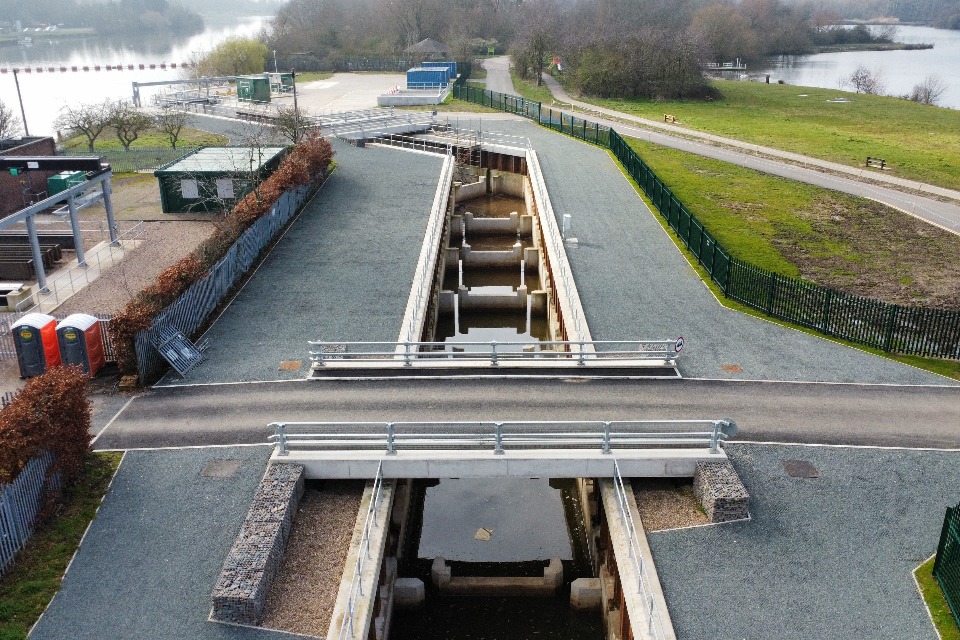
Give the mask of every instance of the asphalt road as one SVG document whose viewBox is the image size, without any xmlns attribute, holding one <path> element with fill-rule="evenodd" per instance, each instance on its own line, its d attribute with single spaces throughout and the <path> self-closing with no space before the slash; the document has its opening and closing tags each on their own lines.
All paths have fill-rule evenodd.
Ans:
<svg viewBox="0 0 960 640">
<path fill-rule="evenodd" d="M 574 100 L 566 94 L 553 78 L 545 77 L 545 82 L 560 100 L 586 108 L 636 122 L 637 127 L 604 118 L 596 114 L 586 116 L 579 112 L 552 108 L 614 128 L 620 134 L 786 178 L 878 201 L 960 235 L 960 193 L 953 191 L 820 160 L 691 130 L 683 129 L 676 135 L 661 130 L 672 127 L 627 114 L 601 108 Z M 494 91 L 516 94 L 509 74 L 508 57 L 487 59 L 483 65 L 487 70 L 486 87 Z M 945 201 L 901 191 L 895 187 L 912 189 L 937 194 L 950 200 Z M 877 182 L 889 182 L 891 187 L 883 186 Z"/>
<path fill-rule="evenodd" d="M 733 417 L 741 429 L 736 440 L 907 447 L 960 448 L 960 387 L 940 387 L 692 380 L 576 380 L 482 379 L 476 380 L 420 379 L 416 380 L 342 381 L 333 380 L 154 388 L 133 399 L 104 430 L 94 444 L 99 449 L 264 443 L 270 432 L 266 426 L 273 421 L 437 421 L 707 419 Z"/>
</svg>

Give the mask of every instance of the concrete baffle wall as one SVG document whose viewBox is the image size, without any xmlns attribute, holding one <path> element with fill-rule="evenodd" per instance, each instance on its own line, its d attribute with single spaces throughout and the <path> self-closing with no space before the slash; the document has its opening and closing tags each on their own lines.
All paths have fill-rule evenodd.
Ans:
<svg viewBox="0 0 960 640">
<path fill-rule="evenodd" d="M 451 567 L 443 557 L 436 557 L 431 565 L 431 580 L 441 593 L 456 595 L 488 596 L 541 597 L 555 595 L 564 585 L 562 561 L 558 558 L 551 558 L 541 577 L 514 577 L 510 576 L 494 577 L 453 577 Z"/>
<path fill-rule="evenodd" d="M 258 624 L 273 580 L 282 562 L 287 542 L 304 488 L 304 466 L 295 464 L 273 463 L 266 470 L 235 542 L 228 554 L 212 593 L 212 619 L 224 622 L 252 625 Z"/>
<path fill-rule="evenodd" d="M 718 523 L 749 518 L 749 495 L 730 461 L 700 461 L 696 463 L 694 479 L 694 491 L 711 523 Z"/>
</svg>

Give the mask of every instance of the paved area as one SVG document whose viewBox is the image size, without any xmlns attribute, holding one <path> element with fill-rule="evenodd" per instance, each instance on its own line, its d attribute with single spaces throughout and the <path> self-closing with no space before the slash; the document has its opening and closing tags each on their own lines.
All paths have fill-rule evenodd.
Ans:
<svg viewBox="0 0 960 640">
<path fill-rule="evenodd" d="M 377 104 L 377 96 L 387 93 L 394 86 L 406 87 L 405 73 L 364 73 L 360 74 L 344 73 L 336 73 L 329 79 L 297 84 L 298 96 L 298 106 L 305 109 L 312 115 L 335 112 L 375 108 Z M 293 99 L 291 95 L 275 100 L 280 103 L 292 105 Z"/>
<path fill-rule="evenodd" d="M 64 579 L 62 586 L 31 634 L 31 640 L 61 639 L 82 640 L 179 640 L 186 638 L 201 640 L 258 640 L 304 637 L 208 622 L 210 594 L 222 564 L 235 538 L 266 465 L 270 449 L 262 447 L 190 449 L 175 451 L 128 451 L 104 501 Z M 238 460 L 241 466 L 231 478 L 204 477 L 204 469 L 212 460 Z"/>
<path fill-rule="evenodd" d="M 558 221 L 565 213 L 572 216 L 573 232 L 580 245 L 567 251 L 593 339 L 600 340 L 672 339 L 682 335 L 687 340 L 679 366 L 683 376 L 701 378 L 909 384 L 956 384 L 948 379 L 722 307 L 691 267 L 605 150 L 551 132 L 528 121 L 499 121 L 493 126 L 459 117 L 460 126 L 474 129 L 483 127 L 529 137 L 537 151 Z"/>
<path fill-rule="evenodd" d="M 302 378 L 308 374 L 308 340 L 397 341 L 438 178 L 443 157 L 375 147 L 359 149 L 335 141 L 337 170 L 204 337 L 209 341 L 208 360 L 183 380 L 170 373 L 162 384 L 245 381 Z M 301 368 L 281 369 L 281 362 L 301 362 Z"/>
<path fill-rule="evenodd" d="M 747 445 L 731 445 L 726 449 L 751 495 L 751 521 L 648 534 L 678 639 L 740 640 L 834 638 L 873 640 L 937 639 L 910 572 L 936 551 L 945 507 L 956 503 L 959 453 L 900 450 L 896 451 Z M 813 479 L 789 478 L 781 462 L 797 459 L 813 462 L 821 477 Z"/>
<path fill-rule="evenodd" d="M 273 421 L 410 421 L 702 419 L 731 417 L 739 424 L 741 440 L 871 445 L 960 448 L 960 387 L 921 387 L 685 380 L 568 380 L 490 379 L 479 380 L 439 379 L 345 381 L 323 380 L 235 385 L 172 387 L 151 390 L 133 399 L 94 443 L 99 449 L 264 442 L 270 431 L 265 427 Z"/>
</svg>

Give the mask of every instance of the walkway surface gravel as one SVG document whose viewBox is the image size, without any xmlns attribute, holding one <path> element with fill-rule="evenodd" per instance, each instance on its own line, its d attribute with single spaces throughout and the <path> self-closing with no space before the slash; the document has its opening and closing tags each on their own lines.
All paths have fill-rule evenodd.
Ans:
<svg viewBox="0 0 960 640">
<path fill-rule="evenodd" d="M 911 571 L 936 551 L 945 507 L 956 503 L 959 452 L 752 445 L 736 444 L 725 448 L 751 496 L 751 519 L 728 524 L 652 533 L 648 537 L 679 640 L 740 640 L 834 638 L 850 640 L 937 639 Z M 818 478 L 790 478 L 784 471 L 783 460 L 811 461 L 820 474 Z"/>
<path fill-rule="evenodd" d="M 298 637 L 259 629 L 236 627 L 208 621 L 211 605 L 210 594 L 224 560 L 236 536 L 267 463 L 271 450 L 265 446 L 127 452 L 106 496 L 50 606 L 30 634 L 31 640 L 140 640 L 146 638 L 153 640 L 261 640 Z M 239 460 L 239 469 L 229 478 L 204 476 L 205 467 L 214 460 Z"/>
</svg>

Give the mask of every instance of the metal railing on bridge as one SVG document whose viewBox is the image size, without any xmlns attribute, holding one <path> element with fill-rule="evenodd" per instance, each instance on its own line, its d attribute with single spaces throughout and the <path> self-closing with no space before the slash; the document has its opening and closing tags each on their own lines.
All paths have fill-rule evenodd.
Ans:
<svg viewBox="0 0 960 640">
<path fill-rule="evenodd" d="M 348 450 L 383 451 L 384 455 L 396 455 L 398 451 L 450 450 L 490 451 L 498 455 L 511 451 L 570 449 L 595 450 L 607 455 L 622 449 L 655 448 L 709 448 L 712 453 L 719 453 L 721 443 L 736 433 L 736 424 L 728 419 L 709 420 L 574 421 L 489 421 L 467 422 L 276 422 L 269 425 L 275 432 L 267 439 L 277 445 L 277 455 L 285 456 L 292 450 Z"/>
<path fill-rule="evenodd" d="M 410 366 L 417 362 L 434 362 L 443 359 L 461 362 L 485 363 L 493 367 L 506 363 L 527 362 L 562 361 L 579 366 L 603 362 L 627 365 L 631 361 L 661 361 L 676 362 L 683 345 L 682 339 L 671 340 L 603 341 L 549 341 L 533 342 L 507 341 L 471 342 L 467 341 L 447 342 L 343 342 L 309 341 L 311 360 L 316 368 L 349 361 L 362 365 L 369 365 L 375 362 L 385 362 Z"/>
</svg>

